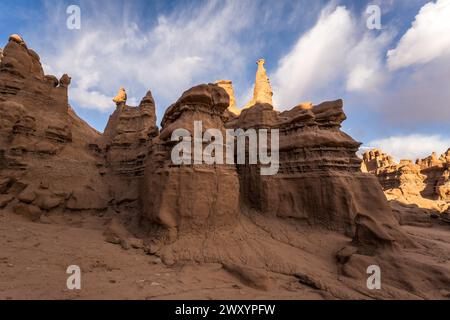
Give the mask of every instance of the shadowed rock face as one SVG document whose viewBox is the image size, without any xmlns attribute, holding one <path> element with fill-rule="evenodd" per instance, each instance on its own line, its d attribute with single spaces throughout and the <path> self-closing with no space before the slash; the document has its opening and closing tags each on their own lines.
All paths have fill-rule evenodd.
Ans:
<svg viewBox="0 0 450 320">
<path fill-rule="evenodd" d="M 122 100 L 118 102 L 116 109 L 110 117 L 103 134 L 96 142 L 90 145 L 91 150 L 97 155 L 99 163 L 101 163 L 101 173 L 104 174 L 109 186 L 111 197 L 111 205 L 116 206 L 133 203 L 133 209 L 138 210 L 137 202 L 138 198 L 140 181 L 144 174 L 145 164 L 149 148 L 151 147 L 152 139 L 158 135 L 159 131 L 156 124 L 155 104 L 151 93 L 149 90 L 146 95 L 137 107 L 129 106 Z"/>
<path fill-rule="evenodd" d="M 144 216 L 150 221 L 159 225 L 166 231 L 170 241 L 187 234 L 207 232 L 219 228 L 236 224 L 239 210 L 239 184 L 235 165 L 209 165 L 205 164 L 187 165 L 173 165 L 171 158 L 172 148 L 176 142 L 170 141 L 173 131 L 181 128 L 185 129 L 194 137 L 194 121 L 202 121 L 203 131 L 210 129 L 219 129 L 225 137 L 225 131 L 222 116 L 229 103 L 229 99 L 224 89 L 216 85 L 211 84 L 197 86 L 185 92 L 177 102 L 168 108 L 163 118 L 161 132 L 158 138 L 154 140 L 147 162 L 144 181 L 141 195 Z"/>
<path fill-rule="evenodd" d="M 347 298 L 342 285 L 376 298 L 436 296 L 436 289 L 449 287 L 448 268 L 436 266 L 431 259 L 423 261 L 411 253 L 404 254 L 403 247 L 413 250 L 415 244 L 401 230 L 385 198 L 376 177 L 360 171 L 361 161 L 355 156 L 360 144 L 339 129 L 345 118 L 341 99 L 313 106 L 305 103 L 285 112 L 275 111 L 269 101 L 257 101 L 238 116 L 229 114 L 230 98 L 224 89 L 214 84 L 202 84 L 187 90 L 165 113 L 159 131 L 156 125 L 155 104 L 149 91 L 137 107 L 126 106 L 126 95 L 121 96 L 103 134 L 97 132 L 76 116 L 68 103 L 67 92 L 71 79 L 66 74 L 59 80 L 43 72 L 38 55 L 17 39 L 12 39 L 4 49 L 0 67 L 0 209 L 27 217 L 33 221 L 42 221 L 43 214 L 84 212 L 105 214 L 112 218 L 106 230 L 107 241 L 119 243 L 126 249 L 132 244 L 160 257 L 168 265 L 187 262 L 218 263 L 249 286 L 263 290 L 270 288 L 268 272 L 294 277 L 299 282 L 334 297 Z M 174 130 L 184 129 L 194 137 L 194 121 L 202 121 L 202 130 L 218 129 L 225 138 L 225 129 L 279 129 L 279 172 L 271 176 L 262 176 L 260 164 L 215 164 L 175 165 L 170 156 L 177 142 L 171 140 Z M 386 284 L 380 292 L 368 292 L 365 286 L 367 265 L 380 264 Z M 261 79 L 268 99 L 268 78 Z M 423 272 L 422 281 L 413 281 L 416 272 Z M 202 148 L 210 142 L 201 141 Z"/>
<path fill-rule="evenodd" d="M 297 107 L 281 113 L 277 112 L 268 104 L 260 104 L 243 111 L 235 126 L 246 129 L 251 128 L 271 128 L 280 130 L 280 166 L 278 174 L 271 176 L 263 176 L 259 174 L 259 166 L 246 165 L 240 166 L 242 198 L 251 206 L 266 214 L 280 217 L 300 219 L 311 225 L 316 225 L 343 232 L 351 236 L 355 231 L 354 220 L 357 214 L 364 214 L 383 224 L 395 224 L 388 205 L 376 179 L 372 176 L 360 172 L 360 161 L 356 154 L 360 144 L 340 130 L 340 124 L 346 117 L 342 110 L 342 100 L 321 103 L 308 111 Z"/>
</svg>

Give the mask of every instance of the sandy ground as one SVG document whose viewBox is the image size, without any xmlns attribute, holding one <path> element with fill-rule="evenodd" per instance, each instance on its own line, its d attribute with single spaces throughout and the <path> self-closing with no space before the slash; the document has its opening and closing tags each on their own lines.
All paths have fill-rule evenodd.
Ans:
<svg viewBox="0 0 450 320">
<path fill-rule="evenodd" d="M 320 291 L 301 283 L 294 277 L 270 273 L 271 286 L 269 290 L 258 290 L 247 286 L 232 274 L 228 272 L 219 264 L 188 264 L 169 267 L 163 264 L 158 257 L 147 254 L 140 249 L 123 250 L 120 246 L 106 242 L 103 233 L 104 219 L 99 217 L 78 217 L 61 219 L 55 218 L 49 223 L 35 223 L 8 212 L 0 211 L 0 299 L 318 299 L 331 298 Z M 407 226 L 403 229 L 417 241 L 429 246 L 439 263 L 449 264 L 450 241 L 450 233 L 448 228 L 428 228 Z M 65 284 L 69 275 L 65 272 L 69 265 L 78 265 L 81 269 L 81 290 L 68 290 Z M 441 252 L 435 248 L 449 248 Z"/>
<path fill-rule="evenodd" d="M 168 267 L 161 263 L 157 257 L 145 254 L 141 249 L 124 250 L 120 246 L 105 242 L 101 228 L 95 228 L 95 222 L 88 228 L 84 227 L 38 223 L 33 223 L 11 213 L 0 212 L 0 299 L 298 299 L 302 298 L 313 299 L 322 299 L 319 291 L 298 283 L 295 278 L 279 275 L 272 275 L 273 285 L 270 291 L 257 290 L 246 286 L 225 270 L 219 264 L 191 265 Z M 78 265 L 81 269 L 81 290 L 68 290 L 65 284 L 69 275 L 65 272 L 69 265 Z"/>
</svg>

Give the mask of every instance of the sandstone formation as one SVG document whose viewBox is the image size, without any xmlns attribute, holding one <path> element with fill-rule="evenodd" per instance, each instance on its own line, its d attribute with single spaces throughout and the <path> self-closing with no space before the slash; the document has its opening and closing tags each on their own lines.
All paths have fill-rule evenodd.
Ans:
<svg viewBox="0 0 450 320">
<path fill-rule="evenodd" d="M 362 171 L 371 173 L 377 176 L 382 186 L 387 198 L 393 205 L 395 211 L 399 214 L 403 216 L 403 220 L 415 223 L 419 222 L 430 223 L 430 213 L 445 218 L 442 214 L 449 206 L 450 199 L 449 194 L 449 151 L 439 157 L 434 153 L 430 156 L 423 159 L 419 159 L 414 163 L 410 160 L 401 160 L 398 164 L 391 157 L 377 149 L 373 149 L 365 152 L 363 156 Z"/>
<path fill-rule="evenodd" d="M 10 34 L 9 41 L 13 41 L 21 45 L 25 45 L 25 43 L 22 37 L 17 34 L 12 34 L 11 36 Z"/>
<path fill-rule="evenodd" d="M 161 228 L 160 232 L 164 234 L 161 238 L 167 238 L 169 242 L 185 235 L 200 234 L 213 231 L 218 228 L 236 224 L 239 211 L 239 183 L 235 166 L 199 164 L 193 165 L 173 165 L 171 158 L 171 152 L 175 142 L 171 140 L 173 130 L 181 128 L 185 129 L 194 136 L 194 121 L 202 121 L 202 130 L 217 129 L 224 133 L 225 128 L 221 117 L 229 104 L 229 98 L 225 91 L 218 86 L 210 84 L 197 86 L 185 92 L 177 102 L 168 108 L 161 122 L 162 127 L 159 137 L 155 139 L 147 161 L 143 187 L 141 196 L 144 216 L 153 223 Z M 206 142 L 200 141 L 202 145 Z"/>
<path fill-rule="evenodd" d="M 184 92 L 178 100 L 166 110 L 159 130 L 156 125 L 155 104 L 150 90 L 137 107 L 126 105 L 126 92 L 121 89 L 114 101 L 117 106 L 110 118 L 103 134 L 98 133 L 77 117 L 69 105 L 67 95 L 71 77 L 65 75 L 60 79 L 44 74 L 38 55 L 16 37 L 12 37 L 6 47 L 0 66 L 0 207 L 7 217 L 18 215 L 35 222 L 51 223 L 58 213 L 71 219 L 80 214 L 102 219 L 105 241 L 121 245 L 125 249 L 135 248 L 161 260 L 166 266 L 215 265 L 246 287 L 261 291 L 269 291 L 287 279 L 291 285 L 282 287 L 283 291 L 296 290 L 297 286 L 307 287 L 325 298 L 441 298 L 440 290 L 450 286 L 450 266 L 436 263 L 436 256 L 445 253 L 443 248 L 430 249 L 430 244 L 406 234 L 391 209 L 376 176 L 360 171 L 361 161 L 356 155 L 360 144 L 340 129 L 345 118 L 342 99 L 314 105 L 307 103 L 282 112 L 273 109 L 270 84 L 263 66 L 265 60 L 259 60 L 253 101 L 239 114 L 232 114 L 231 82 L 198 85 Z M 214 145 L 213 157 L 218 157 L 219 150 L 229 148 L 228 142 L 206 134 L 213 132 L 226 136 L 226 129 L 259 130 L 279 130 L 279 146 L 270 138 L 267 146 L 260 145 L 263 151 L 273 155 L 279 152 L 279 160 L 274 160 L 278 170 L 274 175 L 262 175 L 269 164 L 250 162 L 250 139 L 245 139 L 246 161 L 237 164 L 237 146 L 232 163 L 209 163 L 192 157 L 192 149 L 182 157 L 184 163 L 174 161 L 173 154 L 177 154 L 180 135 L 191 138 L 189 145 L 202 151 Z M 366 288 L 367 266 L 377 264 L 383 269 L 383 290 L 372 291 Z M 412 188 L 408 179 L 418 176 L 413 163 L 404 163 L 401 175 L 392 179 L 408 192 Z M 393 165 L 380 153 L 374 153 L 363 160 L 368 171 L 379 170 L 386 164 Z M 448 176 L 438 183 L 446 186 Z"/>
<path fill-rule="evenodd" d="M 308 110 L 313 108 L 313 103 L 311 102 L 303 102 L 299 104 L 295 107 L 303 110 Z"/>
<path fill-rule="evenodd" d="M 39 57 L 35 52 L 28 48 L 19 36 L 12 36 L 3 51 L 3 57 L 0 66 L 0 177 L 3 182 L 2 193 L 2 206 L 13 208 L 20 212 L 33 212 L 34 216 L 52 211 L 103 210 L 107 208 L 107 195 L 106 186 L 99 172 L 95 158 L 86 147 L 86 143 L 96 140 L 100 135 L 75 115 L 68 103 L 68 86 L 71 80 L 66 74 L 58 81 L 55 76 L 44 74 Z"/>
<path fill-rule="evenodd" d="M 122 86 L 119 90 L 117 96 L 113 98 L 113 102 L 117 103 L 115 104 L 118 105 L 125 104 L 127 100 L 127 95 L 125 90 Z"/>
<path fill-rule="evenodd" d="M 109 119 L 105 129 L 103 135 L 94 142 L 89 145 L 89 147 L 97 157 L 98 165 L 100 172 L 106 179 L 109 186 L 109 193 L 112 199 L 109 205 L 114 207 L 116 211 L 120 211 L 120 207 L 126 206 L 128 212 L 133 211 L 135 215 L 138 211 L 138 200 L 139 188 L 145 169 L 145 163 L 149 149 L 152 143 L 152 139 L 158 135 L 158 129 L 156 123 L 155 104 L 151 93 L 149 90 L 146 95 L 137 107 L 133 106 L 129 106 L 125 104 L 126 98 L 119 101 L 118 106 Z"/>
<path fill-rule="evenodd" d="M 424 159 L 420 159 L 416 160 L 416 164 L 420 167 L 421 171 L 426 177 L 424 181 L 425 185 L 422 195 L 427 198 L 443 200 L 447 200 L 450 201 L 450 183 L 449 179 L 450 161 L 450 149 L 449 149 L 437 159 L 437 156 L 435 152 L 430 156 Z"/>
<path fill-rule="evenodd" d="M 231 112 L 235 115 L 239 115 L 241 111 L 237 108 L 232 81 L 230 80 L 219 80 L 214 83 L 225 90 L 229 97 L 229 105 L 227 110 Z"/>
<path fill-rule="evenodd" d="M 258 67 L 257 68 L 252 99 L 242 108 L 240 109 L 237 108 L 232 83 L 230 80 L 219 80 L 214 83 L 224 89 L 230 98 L 230 102 L 226 112 L 225 119 L 234 118 L 239 115 L 240 115 L 242 111 L 258 103 L 261 104 L 267 104 L 272 105 L 272 98 L 273 94 L 269 79 L 267 75 L 266 71 L 264 67 L 265 60 L 260 58 L 257 62 Z M 312 103 L 304 103 L 297 106 L 300 108 L 308 109 L 312 108 Z"/>
<path fill-rule="evenodd" d="M 388 155 L 376 149 L 364 152 L 363 156 L 362 171 L 369 172 L 375 174 L 379 179 L 384 190 L 391 193 L 397 193 L 403 195 L 414 195 L 421 196 L 426 199 L 447 201 L 450 200 L 448 191 L 449 185 L 448 175 L 449 177 L 450 153 L 450 149 L 439 157 L 434 153 L 430 156 L 423 159 L 417 159 L 415 163 L 410 160 L 401 160 L 398 164 Z"/>
<path fill-rule="evenodd" d="M 265 61 L 264 59 L 260 59 L 256 62 L 258 66 L 256 74 L 254 87 L 253 98 L 246 105 L 243 109 L 246 109 L 258 103 L 272 105 L 272 98 L 273 94 L 269 79 L 267 75 L 266 71 L 264 67 Z"/>
</svg>

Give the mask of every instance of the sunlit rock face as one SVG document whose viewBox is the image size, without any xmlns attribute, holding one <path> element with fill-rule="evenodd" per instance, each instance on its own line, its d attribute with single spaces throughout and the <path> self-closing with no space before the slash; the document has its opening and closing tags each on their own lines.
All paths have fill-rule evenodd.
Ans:
<svg viewBox="0 0 450 320">
<path fill-rule="evenodd" d="M 224 89 L 228 95 L 230 100 L 229 106 L 228 106 L 227 110 L 235 115 L 239 115 L 241 111 L 237 108 L 234 92 L 233 85 L 231 80 L 219 80 L 214 83 L 216 84 L 220 87 Z"/>
<path fill-rule="evenodd" d="M 268 104 L 273 105 L 272 100 L 273 93 L 269 78 L 268 77 L 266 71 L 264 67 L 265 61 L 264 59 L 259 59 L 257 62 L 257 66 L 258 64 L 255 80 L 253 96 L 252 100 L 243 108 L 245 109 L 249 107 L 258 103 L 264 104 Z"/>
<path fill-rule="evenodd" d="M 362 170 L 375 174 L 378 178 L 384 190 L 391 196 L 418 196 L 425 199 L 434 200 L 449 200 L 449 179 L 448 181 L 450 160 L 449 155 L 449 149 L 439 157 L 434 152 L 429 156 L 423 159 L 417 159 L 414 164 L 412 160 L 402 160 L 397 164 L 392 157 L 376 149 L 364 152 L 363 159 Z"/>
</svg>

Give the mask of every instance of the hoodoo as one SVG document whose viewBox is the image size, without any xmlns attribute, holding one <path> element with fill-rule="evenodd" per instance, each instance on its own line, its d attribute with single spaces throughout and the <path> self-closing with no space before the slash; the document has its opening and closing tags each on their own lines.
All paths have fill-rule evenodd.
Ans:
<svg viewBox="0 0 450 320">
<path fill-rule="evenodd" d="M 257 68 L 254 87 L 253 97 L 251 101 L 247 103 L 244 109 L 246 109 L 258 103 L 264 104 L 268 104 L 273 105 L 272 100 L 273 93 L 269 78 L 268 78 L 265 67 L 264 68 L 265 60 L 260 58 L 257 62 Z"/>
</svg>

